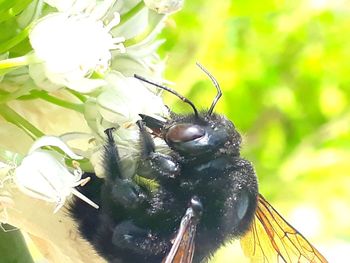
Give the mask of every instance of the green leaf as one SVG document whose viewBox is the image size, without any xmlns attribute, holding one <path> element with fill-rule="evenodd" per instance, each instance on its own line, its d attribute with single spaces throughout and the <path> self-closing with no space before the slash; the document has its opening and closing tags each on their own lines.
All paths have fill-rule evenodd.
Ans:
<svg viewBox="0 0 350 263">
<path fill-rule="evenodd" d="M 0 54 L 3 53 L 4 53 L 12 48 L 27 38 L 28 35 L 31 27 L 31 26 L 32 25 L 28 26 L 18 33 L 16 36 L 9 39 L 0 44 Z"/>
<path fill-rule="evenodd" d="M 14 17 L 26 8 L 32 1 L 33 0 L 19 0 L 15 1 L 11 0 L 12 1 L 6 0 L 8 1 L 0 1 L 0 22 L 7 20 Z"/>
<path fill-rule="evenodd" d="M 27 247 L 23 236 L 19 230 L 5 232 L 0 228 L 0 245 L 1 257 L 0 261 L 4 263 L 30 263 L 34 262 Z M 8 229 L 13 229 L 13 227 L 6 224 L 2 224 L 3 228 Z"/>
</svg>

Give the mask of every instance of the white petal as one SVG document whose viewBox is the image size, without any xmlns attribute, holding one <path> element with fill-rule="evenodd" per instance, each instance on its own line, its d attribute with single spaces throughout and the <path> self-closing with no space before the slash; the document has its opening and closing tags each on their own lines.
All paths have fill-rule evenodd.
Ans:
<svg viewBox="0 0 350 263">
<path fill-rule="evenodd" d="M 58 202 L 59 199 L 62 199 L 69 195 L 66 190 L 68 188 L 67 184 L 74 179 L 72 174 L 70 174 L 68 170 L 49 153 L 42 151 L 35 151 L 25 157 L 20 165 L 16 168 L 14 178 L 16 184 L 20 190 L 29 195 L 36 198 L 52 202 Z"/>
<path fill-rule="evenodd" d="M 43 2 L 45 2 L 49 5 L 56 8 L 59 11 L 69 11 L 72 13 L 78 12 L 82 12 L 83 11 L 89 7 L 93 6 L 97 3 L 96 2 L 95 0 L 46 0 Z"/>
<path fill-rule="evenodd" d="M 113 37 L 105 30 L 102 22 L 93 20 L 86 16 L 69 16 L 64 13 L 57 13 L 48 15 L 39 21 L 34 27 L 30 33 L 30 41 L 37 56 L 41 59 L 46 62 L 46 66 L 52 71 L 57 72 L 65 72 L 73 70 L 78 67 L 82 67 L 87 69 L 94 68 L 101 58 L 110 56 L 109 50 L 112 46 L 113 42 Z"/>
<path fill-rule="evenodd" d="M 95 90 L 100 87 L 104 86 L 106 83 L 106 81 L 102 79 L 93 79 L 85 78 L 81 78 L 76 80 L 71 79 L 67 79 L 66 81 L 66 85 L 65 86 L 76 91 L 83 93 L 89 93 Z"/>
<path fill-rule="evenodd" d="M 46 69 L 43 64 L 30 64 L 29 67 L 29 74 L 30 76 L 34 81 L 36 85 L 44 90 L 51 92 L 59 89 L 65 86 L 62 84 L 54 84 L 54 81 L 50 80 L 46 71 Z"/>
<path fill-rule="evenodd" d="M 91 12 L 91 16 L 96 19 L 100 19 L 104 17 L 102 16 L 105 16 L 107 12 L 115 2 L 115 0 L 105 0 L 103 1 L 98 1 L 98 5 L 97 3 L 94 8 Z"/>
<path fill-rule="evenodd" d="M 56 203 L 55 213 L 64 205 L 66 198 L 73 194 L 84 201 L 96 208 L 99 208 L 96 204 L 82 194 L 77 191 L 74 187 L 79 185 L 84 180 L 80 180 L 82 174 L 75 175 L 69 172 L 67 168 L 50 153 L 45 151 L 36 150 L 25 157 L 20 165 L 15 169 L 14 180 L 18 188 L 24 193 L 34 198 Z"/>
<path fill-rule="evenodd" d="M 127 55 L 121 54 L 117 54 L 119 55 L 113 55 L 112 68 L 116 71 L 120 72 L 121 73 L 125 76 L 132 76 L 135 74 L 143 75 L 148 76 L 152 76 L 152 72 L 147 70 L 146 66 L 144 64 L 140 59 Z"/>
<path fill-rule="evenodd" d="M 97 107 L 96 99 L 94 98 L 90 98 L 85 102 L 84 109 L 84 117 L 88 125 L 91 129 L 92 130 L 96 132 L 97 130 L 97 121 L 99 117 L 100 117 L 98 112 Z"/>
<path fill-rule="evenodd" d="M 43 62 L 44 72 L 45 76 L 54 84 L 60 86 L 66 86 L 80 92 L 89 92 L 106 83 L 101 79 L 88 79 L 94 71 L 103 74 L 109 67 L 109 63 L 111 59 L 111 50 L 116 49 L 123 51 L 125 47 L 120 43 L 125 39 L 119 36 L 115 38 L 111 35 L 109 31 L 114 24 L 113 23 L 106 27 L 102 22 L 87 14 L 80 14 L 70 15 L 67 13 L 53 13 L 44 17 L 37 22 L 29 34 L 29 39 L 34 50 L 35 56 Z M 32 71 L 32 76 L 34 75 L 37 84 L 46 79 L 39 76 Z M 113 22 L 118 22 L 118 14 L 116 14 L 116 20 Z"/>
<path fill-rule="evenodd" d="M 116 71 L 114 74 L 109 74 L 106 78 L 109 84 L 104 91 L 98 96 L 97 101 L 99 107 L 99 111 L 103 118 L 110 122 L 117 123 L 123 123 L 134 120 L 138 118 L 137 114 L 133 106 L 132 100 L 132 96 L 136 96 L 136 93 L 134 92 L 133 87 L 129 86 L 126 80 L 126 78 Z"/>
<path fill-rule="evenodd" d="M 134 37 L 140 34 L 146 30 L 148 23 L 148 16 L 149 10 L 146 9 L 148 8 L 144 8 L 135 15 L 126 21 L 120 26 L 118 26 L 111 30 L 111 33 L 115 36 L 122 36 L 126 38 L 124 39 L 129 39 Z"/>
<path fill-rule="evenodd" d="M 132 46 L 128 47 L 128 54 L 133 57 L 137 57 L 141 58 L 150 55 L 155 55 L 157 50 L 165 41 L 166 40 L 159 40 L 155 41 L 152 39 L 145 39 L 145 40 L 136 44 Z"/>
<path fill-rule="evenodd" d="M 151 115 L 155 114 L 158 115 L 164 115 L 167 111 L 160 97 L 154 94 L 145 87 L 143 83 L 134 78 L 127 78 L 117 72 L 112 72 L 105 77 L 109 84 L 104 92 L 101 93 L 97 99 L 100 114 L 109 121 L 121 124 L 126 123 L 134 123 L 140 119 L 139 113 Z"/>
<path fill-rule="evenodd" d="M 55 146 L 59 148 L 65 152 L 70 158 L 79 160 L 84 158 L 76 154 L 70 149 L 68 145 L 63 142 L 59 137 L 51 136 L 44 136 L 35 141 L 29 151 L 29 154 L 33 153 L 33 152 L 42 147 L 47 146 Z"/>
</svg>

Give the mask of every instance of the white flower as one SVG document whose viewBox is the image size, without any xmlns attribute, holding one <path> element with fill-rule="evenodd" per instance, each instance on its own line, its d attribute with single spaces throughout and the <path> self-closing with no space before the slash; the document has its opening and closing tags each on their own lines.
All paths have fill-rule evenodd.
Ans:
<svg viewBox="0 0 350 263">
<path fill-rule="evenodd" d="M 90 13 L 96 18 L 102 18 L 110 8 L 114 6 L 116 1 L 114 0 L 102 0 L 104 1 L 96 0 L 44 0 L 47 4 L 51 6 L 56 8 L 59 12 L 66 12 L 70 14 L 89 13 Z"/>
<path fill-rule="evenodd" d="M 133 76 L 135 73 L 149 77 L 161 78 L 161 74 L 164 70 L 164 62 L 161 60 L 156 52 L 158 47 L 165 41 L 163 40 L 156 39 L 158 35 L 164 26 L 166 19 L 166 15 L 160 15 L 155 12 L 151 11 L 147 8 L 143 8 L 142 10 L 126 21 L 121 25 L 111 30 L 114 35 L 122 35 L 128 40 L 132 40 L 133 42 L 128 45 L 126 54 L 122 54 L 119 52 L 112 52 L 112 59 L 111 68 L 120 72 L 126 76 Z M 139 39 L 135 43 L 133 39 Z M 145 36 L 144 32 L 148 32 L 146 36 Z"/>
<path fill-rule="evenodd" d="M 136 164 L 137 158 L 135 158 L 139 152 L 139 129 L 135 122 L 141 119 L 139 114 L 144 114 L 152 116 L 159 119 L 168 115 L 168 109 L 164 105 L 161 97 L 153 92 L 142 82 L 132 77 L 126 77 L 117 71 L 113 71 L 105 77 L 108 84 L 96 99 L 91 99 L 85 103 L 85 119 L 92 130 L 96 133 L 98 138 L 105 138 L 104 131 L 108 128 L 115 127 L 114 137 L 117 144 L 120 156 L 127 165 L 128 170 L 136 170 L 133 168 Z M 103 177 L 103 170 L 101 166 L 101 153 L 104 148 L 97 148 L 92 161 L 96 173 L 99 177 Z"/>
<path fill-rule="evenodd" d="M 166 116 L 169 110 L 165 107 L 161 97 L 149 89 L 145 85 L 144 83 L 132 77 L 125 77 L 120 72 L 112 71 L 105 77 L 107 84 L 104 88 L 103 92 L 98 96 L 96 100 L 90 99 L 85 105 L 85 118 L 92 129 L 99 134 L 103 136 L 103 131 L 108 128 L 118 126 L 126 128 L 134 124 L 140 118 L 139 114 L 144 114 L 153 116 L 157 118 L 160 116 Z"/>
<path fill-rule="evenodd" d="M 144 114 L 154 116 L 162 116 L 166 115 L 168 111 L 163 102 L 161 97 L 150 90 L 140 81 L 133 77 L 125 77 L 121 74 L 117 72 L 112 72 L 105 77 L 108 83 L 105 91 L 100 94 L 97 98 L 97 103 L 102 117 L 112 123 L 117 123 L 121 125 L 135 122 L 140 119 L 139 114 Z"/>
<path fill-rule="evenodd" d="M 133 77 L 126 77 L 115 71 L 113 71 L 106 76 L 107 85 L 96 100 L 90 99 L 85 105 L 85 118 L 91 129 L 101 137 L 104 137 L 104 130 L 111 127 L 118 127 L 116 133 L 118 137 L 116 138 L 117 142 L 127 146 L 130 143 L 134 143 L 138 141 L 138 129 L 135 124 L 140 118 L 139 114 L 144 114 L 159 118 L 168 114 L 168 110 L 164 105 L 161 97 L 150 90 L 141 82 Z"/>
<path fill-rule="evenodd" d="M 96 5 L 96 1 L 94 0 L 47 0 L 43 1 L 45 2 L 51 6 L 56 8 L 58 11 L 65 12 L 69 11 L 70 13 L 81 12 L 90 7 L 92 7 Z"/>
<path fill-rule="evenodd" d="M 96 204 L 76 190 L 74 187 L 87 183 L 90 178 L 82 179 L 81 180 L 82 172 L 78 166 L 76 166 L 72 174 L 65 165 L 62 156 L 61 158 L 49 151 L 39 149 L 44 146 L 54 146 L 58 147 L 66 153 L 70 157 L 76 159 L 81 159 L 83 158 L 77 155 L 62 141 L 58 138 L 53 136 L 44 136 L 35 142 L 31 148 L 28 155 L 24 157 L 24 158 L 20 165 L 15 169 L 14 180 L 19 190 L 31 197 L 55 203 L 56 205 L 54 212 L 56 212 L 64 205 L 65 201 L 72 193 L 92 206 L 98 208 Z"/>
<path fill-rule="evenodd" d="M 58 12 L 46 16 L 39 20 L 30 33 L 29 38 L 37 58 L 41 60 L 43 64 L 42 73 L 53 83 L 59 87 L 65 86 L 80 92 L 89 92 L 105 83 L 103 79 L 90 79 L 91 73 L 96 72 L 103 74 L 108 69 L 111 56 L 111 50 L 116 49 L 124 53 L 123 37 L 113 37 L 109 31 L 120 22 L 119 14 L 116 14 L 114 19 L 106 26 L 92 14 L 73 14 Z M 30 74 L 38 86 L 44 89 L 47 88 L 37 66 L 30 64 Z"/>
</svg>

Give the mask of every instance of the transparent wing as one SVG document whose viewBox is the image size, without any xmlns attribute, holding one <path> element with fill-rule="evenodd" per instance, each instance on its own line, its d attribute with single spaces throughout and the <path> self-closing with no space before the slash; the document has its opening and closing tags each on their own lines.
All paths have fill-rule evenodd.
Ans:
<svg viewBox="0 0 350 263">
<path fill-rule="evenodd" d="M 196 228 L 198 221 L 195 216 L 192 208 L 188 208 L 185 215 L 182 219 L 179 230 L 174 241 L 171 249 L 168 255 L 163 259 L 162 263 L 192 263 L 193 256 L 195 248 L 195 244 L 194 241 L 196 232 Z"/>
<path fill-rule="evenodd" d="M 248 232 L 241 238 L 241 245 L 245 254 L 250 260 L 252 262 L 286 262 L 290 263 L 299 262 L 309 262 L 316 263 L 321 262 L 323 263 L 328 261 L 318 252 L 318 250 L 307 241 L 306 238 L 295 229 L 287 222 L 283 218 L 264 198 L 261 194 L 258 198 L 258 204 L 256 214 Z"/>
</svg>

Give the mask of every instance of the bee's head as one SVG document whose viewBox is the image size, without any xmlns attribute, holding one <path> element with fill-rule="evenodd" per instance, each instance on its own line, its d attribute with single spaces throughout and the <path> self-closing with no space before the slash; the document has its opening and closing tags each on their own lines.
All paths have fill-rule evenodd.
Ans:
<svg viewBox="0 0 350 263">
<path fill-rule="evenodd" d="M 147 126 L 153 130 L 161 130 L 161 135 L 169 146 L 171 148 L 180 154 L 186 156 L 201 156 L 210 154 L 214 154 L 222 150 L 229 150 L 232 152 L 238 152 L 241 141 L 241 137 L 234 127 L 231 121 L 230 121 L 221 115 L 213 114 L 214 108 L 222 94 L 219 84 L 213 76 L 201 65 L 198 62 L 197 65 L 209 76 L 217 90 L 217 94 L 214 99 L 208 111 L 199 113 L 194 105 L 191 101 L 170 88 L 154 83 L 139 76 L 135 75 L 136 78 L 166 90 L 175 95 L 183 101 L 191 106 L 194 113 L 187 116 L 180 115 L 165 123 L 144 115 L 140 115 Z"/>
<path fill-rule="evenodd" d="M 189 119 L 187 116 L 183 117 L 183 120 L 179 119 L 175 120 L 169 125 L 165 125 L 163 132 L 164 138 L 169 147 L 173 149 L 182 155 L 187 156 L 201 156 L 210 154 L 214 154 L 221 150 L 235 148 L 238 153 L 239 146 L 241 142 L 241 138 L 231 121 L 230 121 L 221 115 L 213 114 L 209 115 L 205 114 L 203 118 L 197 118 L 193 116 Z"/>
</svg>

